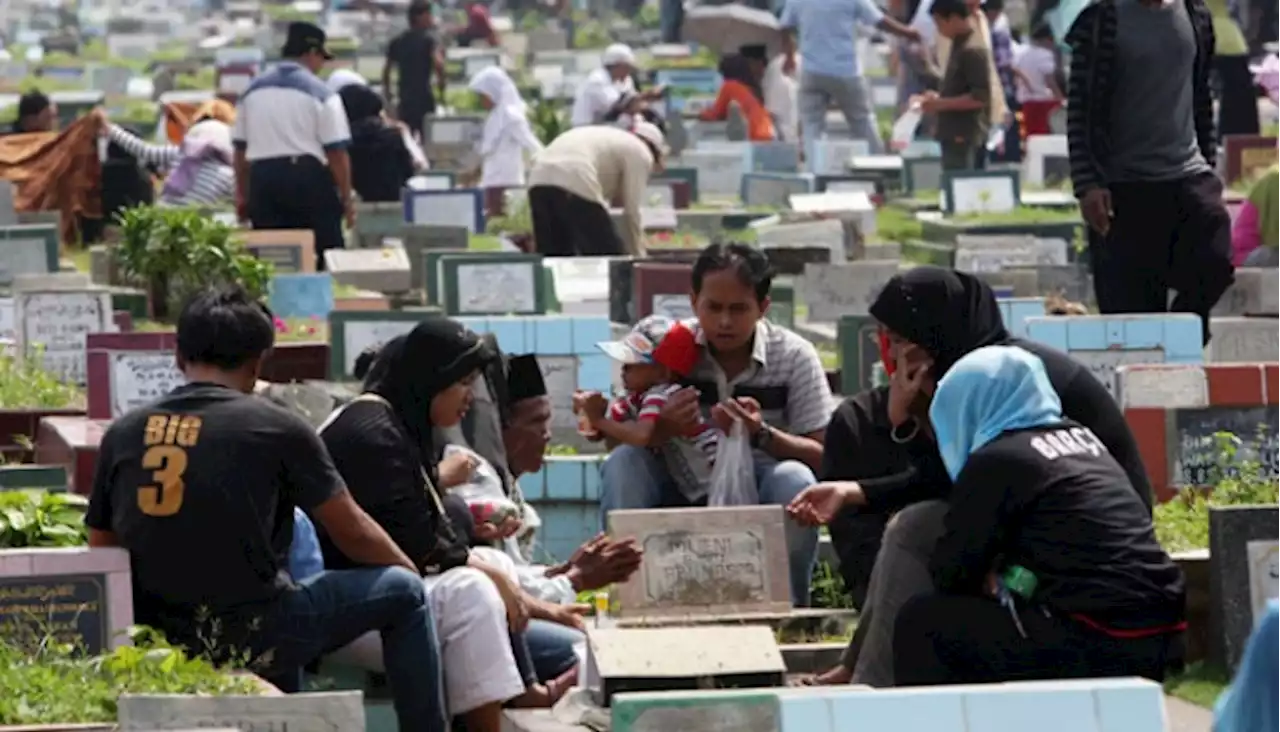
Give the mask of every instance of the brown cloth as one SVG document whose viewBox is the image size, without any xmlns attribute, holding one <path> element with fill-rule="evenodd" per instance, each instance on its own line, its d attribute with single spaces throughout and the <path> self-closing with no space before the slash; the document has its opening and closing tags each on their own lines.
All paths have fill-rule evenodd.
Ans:
<svg viewBox="0 0 1280 732">
<path fill-rule="evenodd" d="M 217 120 L 233 127 L 235 118 L 235 107 L 227 102 L 217 98 L 200 103 L 188 102 L 170 102 L 163 105 L 164 128 L 168 142 L 175 145 L 181 144 L 187 129 L 196 122 L 208 118 Z"/>
<path fill-rule="evenodd" d="M 16 209 L 23 212 L 57 210 L 62 214 L 61 242 L 78 241 L 78 217 L 101 218 L 101 166 L 99 162 L 97 124 L 91 117 L 82 117 L 58 133 L 48 132 L 14 134 L 0 137 L 0 178 L 14 183 L 14 204 Z"/>
</svg>

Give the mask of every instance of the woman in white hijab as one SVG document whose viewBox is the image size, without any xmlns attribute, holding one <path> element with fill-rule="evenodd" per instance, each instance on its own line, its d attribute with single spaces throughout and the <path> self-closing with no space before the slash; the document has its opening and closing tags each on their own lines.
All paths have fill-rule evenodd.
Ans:
<svg viewBox="0 0 1280 732">
<path fill-rule="evenodd" d="M 498 67 L 488 67 L 474 75 L 468 87 L 479 96 L 482 105 L 489 110 L 476 151 L 480 159 L 481 173 L 479 187 L 487 189 L 500 189 L 525 186 L 525 153 L 532 155 L 541 151 L 543 146 L 534 133 L 527 116 L 527 107 L 514 83 L 505 71 Z"/>
<path fill-rule="evenodd" d="M 352 85 L 369 86 L 367 81 L 361 74 L 349 69 L 337 69 L 330 74 L 327 80 L 327 85 L 332 92 L 340 92 L 344 87 Z"/>
</svg>

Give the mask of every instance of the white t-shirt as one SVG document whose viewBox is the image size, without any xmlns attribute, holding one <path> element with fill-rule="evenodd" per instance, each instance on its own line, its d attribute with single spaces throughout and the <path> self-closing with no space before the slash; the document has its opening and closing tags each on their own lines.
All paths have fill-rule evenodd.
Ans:
<svg viewBox="0 0 1280 732">
<path fill-rule="evenodd" d="M 589 73 L 576 92 L 570 120 L 573 127 L 595 124 L 603 117 L 625 92 L 635 90 L 634 82 L 629 76 L 620 82 L 613 81 L 607 69 L 601 67 Z"/>
<path fill-rule="evenodd" d="M 911 20 L 909 25 L 921 34 L 921 44 L 926 48 L 933 48 L 937 31 L 937 26 L 931 15 L 932 0 L 921 0 Z"/>
<path fill-rule="evenodd" d="M 794 77 L 784 74 L 782 70 L 786 57 L 780 53 L 772 59 L 767 66 L 762 85 L 765 108 L 775 120 L 775 124 L 784 141 L 796 141 L 799 135 L 798 90 L 798 80 L 802 63 L 800 57 L 796 55 L 796 69 Z"/>
<path fill-rule="evenodd" d="M 1056 61 L 1054 53 L 1050 50 L 1034 44 L 1027 44 L 1015 51 L 1013 67 L 1026 77 L 1026 82 L 1018 78 L 1017 87 L 1018 102 L 1049 100 L 1054 97 L 1048 82 L 1056 70 Z"/>
</svg>

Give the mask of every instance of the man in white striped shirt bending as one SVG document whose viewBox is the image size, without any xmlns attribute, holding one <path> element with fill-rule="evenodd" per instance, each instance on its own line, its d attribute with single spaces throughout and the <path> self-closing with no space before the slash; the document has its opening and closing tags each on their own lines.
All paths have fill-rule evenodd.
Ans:
<svg viewBox="0 0 1280 732">
<path fill-rule="evenodd" d="M 282 55 L 285 59 L 272 70 L 254 79 L 239 101 L 233 133 L 237 187 L 237 207 L 240 218 L 250 220 L 254 229 L 309 229 L 314 232 L 318 263 L 323 267 L 323 251 L 343 246 L 342 226 L 344 214 L 349 227 L 354 224 L 349 156 L 350 134 L 342 99 L 315 75 L 332 56 L 325 47 L 326 33 L 310 23 L 291 22 Z"/>
</svg>

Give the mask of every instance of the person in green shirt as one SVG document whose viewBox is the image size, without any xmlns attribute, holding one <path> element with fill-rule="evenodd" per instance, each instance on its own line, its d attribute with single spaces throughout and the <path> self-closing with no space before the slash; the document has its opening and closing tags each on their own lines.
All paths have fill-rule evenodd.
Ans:
<svg viewBox="0 0 1280 732">
<path fill-rule="evenodd" d="M 1220 82 L 1218 128 L 1221 135 L 1255 135 L 1259 133 L 1259 120 L 1253 75 L 1249 68 L 1249 51 L 1247 42 L 1239 26 L 1229 13 L 1227 0 L 1205 0 L 1212 18 L 1215 42 L 1213 66 Z"/>
<path fill-rule="evenodd" d="M 1273 166 L 1251 186 L 1247 198 L 1234 222 L 1232 239 L 1233 251 L 1233 265 L 1238 266 L 1275 266 L 1280 258 L 1277 251 L 1280 225 L 1280 166 Z"/>
</svg>

